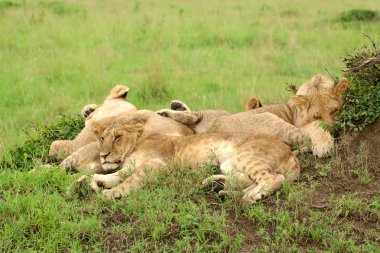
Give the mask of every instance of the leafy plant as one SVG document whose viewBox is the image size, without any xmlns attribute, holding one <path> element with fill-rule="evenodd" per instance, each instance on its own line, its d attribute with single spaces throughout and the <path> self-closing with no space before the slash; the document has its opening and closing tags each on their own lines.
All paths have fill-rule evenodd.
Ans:
<svg viewBox="0 0 380 253">
<path fill-rule="evenodd" d="M 365 46 L 355 51 L 354 55 L 350 55 L 343 59 L 347 67 L 343 70 L 346 74 L 344 75 L 350 80 L 350 88 L 347 94 L 346 101 L 340 116 L 339 126 L 347 130 L 360 131 L 367 125 L 376 122 L 380 117 L 380 51 L 377 47 L 375 42 L 371 38 L 367 36 L 371 42 L 371 47 Z"/>
<path fill-rule="evenodd" d="M 31 124 L 29 128 L 24 131 L 26 136 L 25 141 L 20 145 L 11 147 L 2 154 L 0 158 L 0 168 L 3 169 L 8 168 L 20 170 L 29 170 L 37 163 L 45 163 L 49 161 L 48 154 L 50 145 L 53 140 L 64 139 L 72 139 L 77 135 L 84 125 L 83 117 L 76 115 L 61 115 L 56 117 L 52 123 L 35 123 Z"/>
</svg>

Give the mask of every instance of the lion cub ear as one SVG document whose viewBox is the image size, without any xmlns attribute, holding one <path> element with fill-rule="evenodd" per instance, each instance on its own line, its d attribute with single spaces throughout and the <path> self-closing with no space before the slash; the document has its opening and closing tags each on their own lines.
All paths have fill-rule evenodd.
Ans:
<svg viewBox="0 0 380 253">
<path fill-rule="evenodd" d="M 246 104 L 246 108 L 245 109 L 246 111 L 251 110 L 262 107 L 262 105 L 260 101 L 257 97 L 254 96 L 248 100 Z"/>
<path fill-rule="evenodd" d="M 98 137 L 99 135 L 100 137 L 100 134 L 104 131 L 105 127 L 104 125 L 98 123 L 94 123 L 92 126 L 92 131 L 94 135 Z"/>
<path fill-rule="evenodd" d="M 110 91 L 110 93 L 107 98 L 109 99 L 118 98 L 126 98 L 129 91 L 129 88 L 123 85 L 119 85 L 121 84 L 117 85 Z"/>
<path fill-rule="evenodd" d="M 299 95 L 291 97 L 289 101 L 287 102 L 293 105 L 301 108 L 302 109 L 308 109 L 310 105 L 310 98 L 308 96 Z"/>
<path fill-rule="evenodd" d="M 335 85 L 334 89 L 334 93 L 336 94 L 340 94 L 344 92 L 348 89 L 348 80 L 345 78 L 343 78 L 343 79 L 339 81 L 339 83 Z"/>
</svg>

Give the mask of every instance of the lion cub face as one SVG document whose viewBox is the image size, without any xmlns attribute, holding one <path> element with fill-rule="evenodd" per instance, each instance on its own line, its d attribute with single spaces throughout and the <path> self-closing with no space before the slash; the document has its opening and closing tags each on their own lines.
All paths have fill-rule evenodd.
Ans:
<svg viewBox="0 0 380 253">
<path fill-rule="evenodd" d="M 122 122 L 116 122 L 107 127 L 104 127 L 100 125 L 94 125 L 93 130 L 94 134 L 98 137 L 99 146 L 100 150 L 100 158 L 101 164 L 104 170 L 114 170 L 120 167 L 120 166 L 129 154 L 133 151 L 136 146 L 138 137 L 140 136 L 143 130 L 144 125 L 140 123 L 136 124 L 126 124 Z"/>
<path fill-rule="evenodd" d="M 348 83 L 347 79 L 342 79 L 337 85 L 330 87 L 327 86 L 319 89 L 319 90 L 324 92 L 315 92 L 310 95 L 306 96 L 299 95 L 292 97 L 289 101 L 289 103 L 294 105 L 302 111 L 297 117 L 296 122 L 296 126 L 299 127 L 303 126 L 316 120 L 322 121 L 328 123 L 335 123 L 338 119 L 339 113 L 342 108 L 343 104 L 343 94 L 348 87 Z"/>
</svg>

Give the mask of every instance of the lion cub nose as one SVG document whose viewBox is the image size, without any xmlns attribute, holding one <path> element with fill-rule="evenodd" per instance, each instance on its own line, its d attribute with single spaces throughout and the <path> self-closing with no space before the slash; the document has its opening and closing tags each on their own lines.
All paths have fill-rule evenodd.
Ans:
<svg viewBox="0 0 380 253">
<path fill-rule="evenodd" d="M 110 153 L 111 152 L 101 152 L 100 155 L 102 165 L 104 162 L 105 164 L 105 161 L 107 157 Z"/>
</svg>

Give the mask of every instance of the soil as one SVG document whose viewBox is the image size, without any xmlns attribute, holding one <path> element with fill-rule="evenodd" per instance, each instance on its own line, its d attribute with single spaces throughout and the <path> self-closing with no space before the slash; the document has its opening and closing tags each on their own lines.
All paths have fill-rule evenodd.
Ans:
<svg viewBox="0 0 380 253">
<path fill-rule="evenodd" d="M 349 152 L 356 154 L 360 153 L 360 146 L 364 144 L 369 146 L 368 161 L 368 165 L 379 180 L 380 164 L 379 160 L 380 156 L 380 119 L 376 123 L 366 126 L 363 131 L 356 135 L 350 146 Z"/>
</svg>

